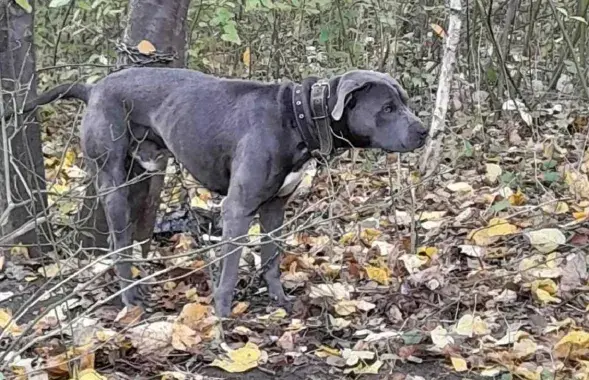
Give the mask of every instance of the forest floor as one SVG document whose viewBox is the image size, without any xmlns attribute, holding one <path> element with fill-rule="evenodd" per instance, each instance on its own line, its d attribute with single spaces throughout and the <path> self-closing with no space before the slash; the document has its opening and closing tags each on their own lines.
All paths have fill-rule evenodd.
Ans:
<svg viewBox="0 0 589 380">
<path fill-rule="evenodd" d="M 57 249 L 42 259 L 30 258 L 26 248 L 14 246 L 2 261 L 0 292 L 1 359 L 11 366 L 3 368 L 4 379 L 28 373 L 28 379 L 69 378 L 75 371 L 86 380 L 103 378 L 226 379 L 327 379 L 350 377 L 403 380 L 436 379 L 588 379 L 589 324 L 587 258 L 589 250 L 589 164 L 587 110 L 567 101 L 558 106 L 547 105 L 534 114 L 536 126 L 529 127 L 516 115 L 509 121 L 486 122 L 484 126 L 456 115 L 446 142 L 446 157 L 434 177 L 420 179 L 414 173 L 419 152 L 400 156 L 371 152 L 346 152 L 325 168 L 312 169 L 290 204 L 283 245 L 282 281 L 295 300 L 291 314 L 270 305 L 260 275 L 258 249 L 252 247 L 244 257 L 233 317 L 220 323 L 213 313 L 208 265 L 210 248 L 199 249 L 199 240 L 188 231 L 159 234 L 148 257 L 169 259 L 136 265 L 143 276 L 166 270 L 148 282 L 149 298 L 145 308 L 126 309 L 108 298 L 119 290 L 110 268 L 113 260 L 89 257 L 71 247 L 72 226 L 67 223 L 77 208 L 81 183 L 80 154 L 75 144 L 65 145 L 69 132 L 58 115 L 45 124 L 46 173 L 54 185 L 49 189 L 52 215 L 56 224 Z M 184 206 L 217 214 L 219 199 L 189 179 L 178 181 L 169 171 L 161 213 L 168 214 Z M 252 243 L 259 239 L 259 226 L 254 223 L 248 235 Z M 211 235 L 220 236 L 214 225 Z"/>
</svg>

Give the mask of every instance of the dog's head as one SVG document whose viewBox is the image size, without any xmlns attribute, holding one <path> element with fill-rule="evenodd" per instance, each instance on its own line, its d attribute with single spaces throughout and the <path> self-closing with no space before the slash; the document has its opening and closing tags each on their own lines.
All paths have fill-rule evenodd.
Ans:
<svg viewBox="0 0 589 380">
<path fill-rule="evenodd" d="M 386 74 L 373 71 L 355 70 L 344 74 L 340 78 L 335 91 L 335 103 L 332 107 L 331 115 L 333 120 L 345 122 L 347 130 L 354 139 L 363 142 L 364 147 L 379 148 L 391 152 L 408 152 L 423 146 L 428 135 L 428 131 L 419 118 L 414 115 L 407 105 L 408 99 L 407 94 L 397 81 Z"/>
</svg>

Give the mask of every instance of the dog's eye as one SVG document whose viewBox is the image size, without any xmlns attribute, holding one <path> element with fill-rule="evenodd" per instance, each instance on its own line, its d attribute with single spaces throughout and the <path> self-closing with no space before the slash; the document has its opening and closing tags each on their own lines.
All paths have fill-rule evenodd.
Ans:
<svg viewBox="0 0 589 380">
<path fill-rule="evenodd" d="M 389 113 L 393 112 L 393 107 L 390 105 L 386 105 L 385 107 L 384 105 L 383 111 L 387 113 Z"/>
</svg>

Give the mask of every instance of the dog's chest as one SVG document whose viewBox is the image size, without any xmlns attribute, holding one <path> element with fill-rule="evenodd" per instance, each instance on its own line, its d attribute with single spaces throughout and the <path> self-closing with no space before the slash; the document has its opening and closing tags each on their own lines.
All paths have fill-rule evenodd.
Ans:
<svg viewBox="0 0 589 380">
<path fill-rule="evenodd" d="M 307 161 L 298 171 L 294 171 L 288 174 L 284 180 L 282 185 L 279 190 L 277 194 L 278 197 L 284 197 L 289 196 L 294 193 L 301 184 L 306 175 L 312 179 L 312 174 L 308 173 L 311 165 L 311 161 Z"/>
</svg>

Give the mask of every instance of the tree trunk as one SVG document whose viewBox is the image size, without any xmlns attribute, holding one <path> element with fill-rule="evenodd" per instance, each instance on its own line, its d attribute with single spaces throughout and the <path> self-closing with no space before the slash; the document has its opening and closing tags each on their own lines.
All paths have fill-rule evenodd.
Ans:
<svg viewBox="0 0 589 380">
<path fill-rule="evenodd" d="M 47 201 L 40 129 L 35 119 L 35 112 L 8 120 L 0 120 L 2 147 L 0 151 L 0 242 L 4 247 L 20 243 L 28 245 L 30 254 L 36 256 L 46 247 L 47 235 L 50 231 L 47 227 L 45 215 Z M 35 62 L 33 39 L 33 31 L 34 19 L 32 10 L 33 0 L 29 0 L 31 8 L 26 11 L 13 1 L 0 1 L 0 92 L 2 99 L 0 114 L 9 109 L 20 108 L 26 100 L 36 97 Z"/>
<path fill-rule="evenodd" d="M 135 47 L 143 40 L 147 40 L 156 48 L 157 54 L 175 54 L 177 58 L 170 62 L 156 62 L 148 64 L 152 66 L 185 67 L 186 21 L 190 0 L 130 0 L 128 23 L 124 34 L 123 43 L 129 47 Z M 148 251 L 150 244 L 149 240 L 152 235 L 164 180 L 164 175 L 155 175 L 132 185 L 130 190 L 131 220 L 134 241 L 148 241 L 141 247 L 144 254 Z M 96 192 L 93 186 L 89 186 L 89 190 L 86 198 L 85 205 L 80 215 L 83 221 L 83 225 L 81 239 L 85 247 L 94 247 L 102 250 L 108 248 L 108 228 L 104 211 L 95 196 Z M 130 65 L 129 56 L 121 53 L 118 62 L 119 67 Z"/>
</svg>

